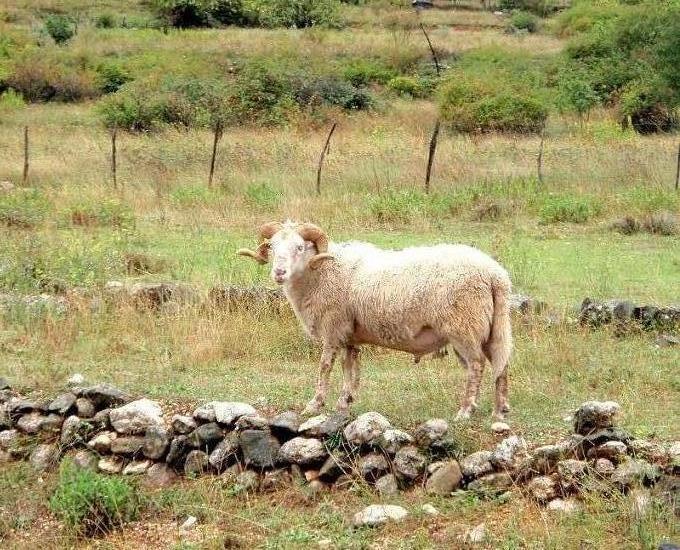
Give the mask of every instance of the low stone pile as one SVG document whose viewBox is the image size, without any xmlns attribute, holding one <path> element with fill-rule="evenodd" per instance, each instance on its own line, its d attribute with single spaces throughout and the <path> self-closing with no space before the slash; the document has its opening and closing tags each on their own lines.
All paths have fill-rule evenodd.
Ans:
<svg viewBox="0 0 680 550">
<path fill-rule="evenodd" d="M 410 434 L 397 428 L 378 412 L 367 412 L 354 418 L 338 413 L 303 419 L 294 411 L 287 411 L 272 417 L 264 417 L 251 405 L 239 402 L 212 401 L 198 407 L 190 414 L 165 415 L 159 403 L 145 398 L 135 399 L 125 392 L 105 384 L 88 386 L 78 380 L 69 390 L 47 402 L 23 398 L 11 390 L 8 383 L 0 382 L 0 462 L 27 458 L 37 470 L 48 470 L 67 454 L 79 467 L 97 469 L 108 474 L 143 475 L 149 484 L 159 486 L 169 484 L 179 475 L 193 477 L 207 474 L 232 475 L 241 490 L 273 490 L 297 480 L 315 493 L 329 489 L 348 487 L 360 480 L 371 485 L 379 495 L 388 496 L 419 484 L 428 494 L 447 495 L 466 489 L 488 499 L 519 491 L 552 509 L 571 511 L 579 507 L 577 497 L 581 491 L 622 491 L 656 485 L 677 499 L 680 482 L 680 443 L 661 444 L 635 438 L 613 424 L 620 407 L 614 402 L 587 402 L 574 415 L 574 434 L 553 444 L 532 448 L 517 434 L 501 439 L 495 447 L 463 456 L 444 419 L 427 420 Z M 374 510 L 366 515 L 368 523 L 376 522 Z"/>
<path fill-rule="evenodd" d="M 650 305 L 637 305 L 629 301 L 619 300 L 596 301 L 586 297 L 581 305 L 579 313 L 579 321 L 582 325 L 595 328 L 607 325 L 614 325 L 618 330 L 625 332 L 633 326 L 644 330 L 671 331 L 680 330 L 680 305 L 661 307 Z"/>
</svg>

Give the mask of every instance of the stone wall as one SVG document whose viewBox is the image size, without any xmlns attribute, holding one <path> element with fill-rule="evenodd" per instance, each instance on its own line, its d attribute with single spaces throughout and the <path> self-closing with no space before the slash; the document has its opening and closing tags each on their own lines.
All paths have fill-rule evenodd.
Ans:
<svg viewBox="0 0 680 550">
<path fill-rule="evenodd" d="M 179 476 L 232 475 L 239 491 L 272 491 L 295 480 L 308 486 L 310 491 L 343 490 L 360 480 L 371 485 L 382 496 L 420 486 L 429 494 L 449 495 L 456 491 L 471 491 L 484 498 L 519 493 L 556 510 L 570 511 L 580 508 L 579 494 L 585 491 L 654 490 L 678 507 L 680 480 L 680 442 L 654 442 L 635 438 L 614 424 L 620 407 L 614 402 L 586 402 L 575 412 L 573 434 L 552 444 L 531 445 L 500 422 L 492 426 L 498 437 L 497 446 L 463 456 L 444 419 L 430 419 L 409 433 L 394 426 L 378 412 L 367 412 L 355 418 L 337 413 L 304 419 L 291 410 L 267 418 L 246 402 L 209 401 L 187 414 L 165 414 L 160 403 L 144 398 L 136 398 L 108 384 L 88 385 L 76 377 L 66 391 L 49 401 L 27 399 L 13 391 L 7 381 L 0 381 L 0 462 L 27 459 L 38 470 L 48 470 L 68 455 L 78 467 L 96 469 L 107 474 L 143 476 L 144 482 L 155 487 L 170 484 Z M 367 512 L 368 522 L 375 521 L 375 510 Z M 384 509 L 376 516 L 384 519 Z"/>
</svg>

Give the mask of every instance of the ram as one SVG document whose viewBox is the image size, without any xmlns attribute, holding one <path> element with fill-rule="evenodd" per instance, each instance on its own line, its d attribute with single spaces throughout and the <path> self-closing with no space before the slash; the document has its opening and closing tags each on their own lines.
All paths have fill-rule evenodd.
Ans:
<svg viewBox="0 0 680 550">
<path fill-rule="evenodd" d="M 511 283 L 507 272 L 493 259 L 473 247 L 446 244 L 386 251 L 364 242 L 330 243 L 324 231 L 314 224 L 289 222 L 269 222 L 259 228 L 259 244 L 256 250 L 241 249 L 237 252 L 262 264 L 272 261 L 271 276 L 282 288 L 297 317 L 309 335 L 323 344 L 316 394 L 304 411 L 314 415 L 323 407 L 328 391 L 331 368 L 338 353 L 343 352 L 343 387 L 336 407 L 346 411 L 358 391 L 359 369 L 358 359 L 360 346 L 368 344 L 411 353 L 417 360 L 423 355 L 437 352 L 446 346 L 452 347 L 467 370 L 466 388 L 457 418 L 468 418 L 477 405 L 480 384 L 486 360 L 491 363 L 495 380 L 494 416 L 501 419 L 509 411 L 507 370 L 512 347 L 509 302 Z"/>
</svg>

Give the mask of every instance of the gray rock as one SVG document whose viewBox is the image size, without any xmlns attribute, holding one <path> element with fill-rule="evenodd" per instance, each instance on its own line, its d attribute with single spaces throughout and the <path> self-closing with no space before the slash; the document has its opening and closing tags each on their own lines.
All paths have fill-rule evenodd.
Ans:
<svg viewBox="0 0 680 550">
<path fill-rule="evenodd" d="M 125 392 L 108 384 L 98 384 L 98 385 L 82 388 L 77 392 L 78 396 L 88 398 L 93 401 L 98 409 L 115 407 L 126 403 L 132 400 L 131 396 Z"/>
<path fill-rule="evenodd" d="M 106 408 L 96 413 L 92 418 L 92 424 L 99 429 L 108 429 L 111 427 L 110 420 L 110 409 Z"/>
<path fill-rule="evenodd" d="M 627 456 L 627 447 L 623 442 L 617 441 L 609 441 L 598 446 L 591 448 L 587 453 L 587 457 L 591 459 L 605 458 L 615 463 L 619 462 Z"/>
<path fill-rule="evenodd" d="M 94 427 L 88 422 L 76 416 L 69 416 L 63 422 L 60 440 L 62 447 L 71 447 L 80 444 L 84 444 L 92 432 Z"/>
<path fill-rule="evenodd" d="M 61 394 L 48 404 L 48 411 L 63 415 L 70 411 L 75 404 L 77 398 L 72 392 L 66 392 L 68 393 Z"/>
<path fill-rule="evenodd" d="M 560 447 L 556 445 L 545 445 L 534 449 L 531 453 L 533 457 L 531 461 L 532 463 L 532 469 L 541 474 L 545 475 L 554 471 L 558 462 L 562 457 L 562 452 Z"/>
<path fill-rule="evenodd" d="M 293 464 L 308 465 L 314 464 L 322 461 L 328 456 L 328 452 L 322 442 L 318 439 L 310 438 L 297 437 L 288 441 L 281 446 L 280 452 L 280 456 L 283 460 Z"/>
<path fill-rule="evenodd" d="M 647 485 L 653 483 L 656 479 L 660 477 L 660 471 L 658 467 L 650 464 L 644 460 L 638 459 L 629 459 L 620 463 L 612 474 L 611 481 L 623 488 L 628 488 L 641 485 Z"/>
<path fill-rule="evenodd" d="M 424 503 L 421 508 L 424 513 L 431 516 L 436 516 L 440 515 L 440 512 L 432 505 L 428 503 Z"/>
<path fill-rule="evenodd" d="M 159 460 L 163 458 L 168 450 L 170 443 L 170 436 L 166 428 L 162 426 L 151 426 L 146 431 L 144 437 L 144 444 L 142 448 L 143 455 L 148 458 L 154 460 Z"/>
<path fill-rule="evenodd" d="M 615 418 L 621 409 L 619 404 L 613 401 L 589 401 L 581 405 L 574 414 L 574 432 L 585 436 L 595 431 L 605 428 L 613 427 Z"/>
<path fill-rule="evenodd" d="M 179 434 L 188 434 L 192 432 L 197 427 L 197 423 L 191 416 L 179 415 L 174 415 L 171 420 L 171 425 L 174 433 Z"/>
<path fill-rule="evenodd" d="M 523 438 L 513 435 L 501 441 L 492 452 L 490 461 L 495 468 L 504 469 L 512 469 L 518 457 L 526 454 L 526 443 Z"/>
<path fill-rule="evenodd" d="M 449 495 L 455 490 L 459 488 L 462 480 L 462 475 L 460 467 L 456 461 L 452 460 L 445 463 L 434 471 L 426 481 L 425 489 L 428 494 L 445 495 Z"/>
<path fill-rule="evenodd" d="M 0 377 L 0 390 L 12 390 L 11 385 L 7 378 L 4 377 Z"/>
<path fill-rule="evenodd" d="M 80 469 L 93 471 L 97 469 L 97 465 L 98 459 L 94 454 L 86 450 L 78 450 L 73 456 L 73 462 L 76 467 Z"/>
<path fill-rule="evenodd" d="M 402 447 L 413 443 L 413 438 L 406 432 L 396 429 L 388 429 L 377 439 L 377 446 L 381 448 L 383 451 L 393 455 Z"/>
<path fill-rule="evenodd" d="M 337 412 L 330 415 L 321 415 L 310 418 L 300 425 L 298 430 L 300 434 L 306 437 L 315 437 L 324 438 L 329 437 L 339 432 L 348 423 L 349 419 L 347 414 Z"/>
<path fill-rule="evenodd" d="M 552 500 L 547 504 L 546 508 L 551 511 L 564 514 L 572 514 L 577 512 L 581 510 L 582 508 L 581 504 L 575 499 L 565 499 L 557 498 Z"/>
<path fill-rule="evenodd" d="M 20 435 L 17 429 L 10 429 L 6 430 L 0 431 L 0 449 L 8 451 L 15 447 L 19 443 Z"/>
<path fill-rule="evenodd" d="M 81 418 L 85 418 L 89 419 L 94 417 L 96 413 L 96 408 L 94 404 L 90 399 L 84 398 L 77 398 L 75 402 L 76 411 L 76 415 Z"/>
<path fill-rule="evenodd" d="M 198 450 L 191 450 L 188 454 L 185 460 L 184 467 L 184 471 L 185 475 L 192 477 L 200 475 L 206 472 L 209 466 L 209 457 L 205 452 Z"/>
<path fill-rule="evenodd" d="M 250 470 L 246 470 L 236 475 L 236 483 L 235 488 L 237 492 L 252 492 L 256 491 L 259 487 L 260 483 L 260 476 L 255 472 Z"/>
<path fill-rule="evenodd" d="M 19 418 L 16 424 L 17 428 L 22 432 L 30 435 L 37 434 L 41 429 L 45 416 L 38 412 L 31 412 L 23 415 Z"/>
<path fill-rule="evenodd" d="M 615 468 L 614 464 L 608 459 L 601 458 L 596 460 L 594 466 L 594 471 L 599 475 L 604 477 L 608 477 L 614 472 Z"/>
<path fill-rule="evenodd" d="M 580 452 L 586 452 L 591 448 L 612 441 L 619 441 L 627 445 L 633 438 L 629 433 L 622 429 L 614 427 L 598 430 L 584 437 L 581 444 Z"/>
<path fill-rule="evenodd" d="M 29 460 L 34 469 L 41 471 L 46 471 L 54 467 L 58 462 L 60 453 L 57 445 L 53 444 L 39 444 L 31 454 Z"/>
<path fill-rule="evenodd" d="M 649 462 L 655 463 L 666 464 L 670 459 L 670 452 L 660 444 L 640 439 L 635 439 L 628 442 L 628 449 L 631 455 L 635 458 L 640 458 Z"/>
<path fill-rule="evenodd" d="M 195 448 L 206 449 L 204 448 L 212 449 L 224 436 L 224 432 L 220 425 L 215 422 L 210 422 L 199 426 L 188 436 L 188 443 Z"/>
<path fill-rule="evenodd" d="M 119 455 L 140 455 L 144 446 L 145 440 L 143 436 L 119 436 L 116 438 L 111 440 L 111 453 Z"/>
<path fill-rule="evenodd" d="M 231 432 L 221 441 L 209 455 L 209 463 L 212 468 L 219 472 L 223 472 L 236 457 L 239 450 L 239 433 Z"/>
<path fill-rule="evenodd" d="M 470 490 L 484 497 L 491 497 L 499 495 L 512 488 L 513 484 L 511 476 L 504 472 L 485 475 L 469 483 L 467 487 Z"/>
<path fill-rule="evenodd" d="M 571 434 L 571 435 L 562 440 L 558 441 L 555 445 L 560 451 L 560 456 L 564 458 L 571 458 L 576 457 L 582 454 L 584 437 L 578 434 Z"/>
<path fill-rule="evenodd" d="M 75 373 L 69 377 L 66 382 L 66 386 L 69 387 L 79 387 L 83 385 L 85 383 L 85 379 L 83 375 L 79 373 Z"/>
<path fill-rule="evenodd" d="M 374 452 L 359 458 L 358 463 L 358 469 L 363 478 L 369 481 L 374 481 L 389 470 L 389 463 L 383 454 Z"/>
<path fill-rule="evenodd" d="M 459 464 L 463 476 L 468 479 L 473 479 L 493 472 L 493 467 L 490 461 L 493 452 L 489 451 L 483 450 L 471 454 L 461 460 Z"/>
<path fill-rule="evenodd" d="M 532 497 L 541 503 L 545 503 L 557 497 L 557 485 L 554 479 L 548 476 L 540 476 L 531 480 L 527 485 L 527 489 Z"/>
<path fill-rule="evenodd" d="M 417 427 L 414 432 L 414 438 L 417 444 L 422 447 L 430 447 L 433 443 L 442 439 L 448 431 L 448 423 L 443 419 L 439 419 L 430 419 Z"/>
<path fill-rule="evenodd" d="M 41 423 L 40 427 L 40 431 L 43 432 L 58 434 L 61 430 L 64 421 L 63 417 L 57 414 L 52 413 L 44 417 Z"/>
<path fill-rule="evenodd" d="M 276 469 L 278 470 L 267 471 L 263 476 L 260 487 L 263 492 L 271 492 L 278 491 L 290 486 L 292 481 L 291 474 L 285 469 Z"/>
<path fill-rule="evenodd" d="M 268 420 L 264 417 L 257 415 L 244 415 L 237 420 L 235 424 L 235 430 L 239 431 L 252 430 L 257 430 L 269 432 L 270 431 L 269 424 Z"/>
<path fill-rule="evenodd" d="M 106 454 L 111 452 L 111 444 L 112 440 L 118 437 L 117 432 L 101 432 L 92 438 L 87 444 L 88 447 L 93 450 L 100 454 Z"/>
<path fill-rule="evenodd" d="M 140 399 L 111 410 L 109 415 L 112 426 L 118 433 L 128 435 L 134 435 L 143 434 L 150 426 L 163 426 L 162 411 L 158 403 L 147 399 Z"/>
<path fill-rule="evenodd" d="M 408 516 L 407 510 L 400 506 L 394 505 L 380 505 L 374 504 L 368 506 L 361 511 L 356 513 L 353 517 L 353 525 L 357 527 L 364 526 L 376 526 L 391 521 L 399 522 Z"/>
<path fill-rule="evenodd" d="M 102 472 L 109 474 L 117 474 L 121 473 L 124 466 L 124 459 L 119 456 L 111 456 L 102 458 L 98 462 L 98 469 Z"/>
<path fill-rule="evenodd" d="M 46 412 L 47 408 L 43 402 L 16 397 L 12 397 L 7 403 L 7 410 L 11 418 L 14 419 L 18 418 L 21 414 L 27 414 L 33 412 Z"/>
<path fill-rule="evenodd" d="M 240 402 L 228 402 L 214 401 L 205 404 L 194 411 L 194 418 L 210 422 L 216 421 L 221 424 L 232 425 L 240 417 L 246 415 L 257 415 L 255 408 L 248 404 Z"/>
<path fill-rule="evenodd" d="M 166 458 L 166 463 L 171 465 L 176 468 L 182 467 L 185 458 L 190 449 L 190 445 L 188 443 L 186 435 L 179 435 L 172 439 L 170 445 Z"/>
<path fill-rule="evenodd" d="M 205 422 L 215 422 L 216 418 L 215 411 L 212 403 L 207 403 L 196 408 L 193 413 L 193 418 L 198 421 Z"/>
<path fill-rule="evenodd" d="M 123 468 L 122 473 L 124 475 L 138 475 L 143 474 L 150 468 L 152 464 L 151 460 L 145 459 L 147 460 L 141 460 L 133 461 L 129 463 Z"/>
<path fill-rule="evenodd" d="M 285 439 L 289 439 L 296 436 L 301 423 L 301 417 L 296 411 L 286 411 L 271 419 L 269 423 L 271 431 L 278 437 Z"/>
<path fill-rule="evenodd" d="M 161 463 L 155 463 L 146 471 L 145 484 L 150 487 L 157 488 L 167 487 L 173 484 L 177 479 L 177 475 L 167 464 Z"/>
<path fill-rule="evenodd" d="M 487 540 L 488 536 L 486 527 L 484 523 L 481 523 L 473 528 L 469 529 L 464 533 L 462 537 L 462 541 L 464 545 L 475 545 L 484 543 Z"/>
<path fill-rule="evenodd" d="M 244 460 L 246 466 L 251 466 L 262 469 L 267 468 L 272 468 L 276 461 L 280 450 L 280 446 L 276 438 L 271 435 L 268 431 L 254 430 L 246 430 L 240 433 L 239 441 Z"/>
<path fill-rule="evenodd" d="M 491 424 L 491 428 L 492 433 L 499 435 L 505 435 L 511 432 L 511 428 L 507 423 L 503 422 L 495 422 Z"/>
<path fill-rule="evenodd" d="M 587 462 L 573 459 L 567 459 L 557 462 L 557 470 L 562 487 L 566 490 L 571 490 L 576 489 L 587 472 Z"/>
<path fill-rule="evenodd" d="M 663 334 L 656 337 L 655 344 L 657 347 L 664 348 L 676 346 L 680 346 L 680 338 L 669 334 Z"/>
<path fill-rule="evenodd" d="M 396 477 L 392 474 L 387 474 L 377 479 L 375 483 L 375 489 L 381 496 L 385 497 L 389 497 L 398 494 L 399 489 Z"/>
<path fill-rule="evenodd" d="M 407 446 L 401 448 L 396 454 L 393 463 L 394 468 L 398 476 L 403 479 L 414 480 L 423 474 L 427 463 L 427 459 L 415 446 Z"/>
<path fill-rule="evenodd" d="M 368 412 L 359 416 L 344 428 L 344 435 L 346 440 L 353 445 L 369 445 L 375 443 L 378 439 L 387 429 L 391 428 L 389 421 L 382 415 L 376 412 Z"/>
</svg>

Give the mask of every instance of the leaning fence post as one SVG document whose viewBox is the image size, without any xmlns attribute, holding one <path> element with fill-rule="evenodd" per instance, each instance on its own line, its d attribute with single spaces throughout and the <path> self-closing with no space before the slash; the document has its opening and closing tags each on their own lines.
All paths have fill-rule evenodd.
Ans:
<svg viewBox="0 0 680 550">
<path fill-rule="evenodd" d="M 325 157 L 329 150 L 330 140 L 337 126 L 337 122 L 334 122 L 328 134 L 322 150 L 320 156 L 318 164 L 317 172 L 316 189 L 316 193 L 319 197 L 321 190 L 321 179 L 323 164 Z"/>
<path fill-rule="evenodd" d="M 29 133 L 28 126 L 25 126 L 24 131 L 24 155 L 23 178 L 23 184 L 24 186 L 28 183 L 29 165 Z"/>
<path fill-rule="evenodd" d="M 218 143 L 222 135 L 222 124 L 219 120 L 215 125 L 214 132 L 214 137 L 212 151 L 210 166 L 208 186 L 212 187 L 216 157 Z"/>
<path fill-rule="evenodd" d="M 427 165 L 425 180 L 425 193 L 429 195 L 430 187 L 431 173 L 438 140 L 438 136 L 440 129 L 440 119 L 438 117 L 435 123 L 429 145 Z M 420 27 L 426 39 L 436 69 L 437 77 L 441 77 L 441 71 L 439 61 L 434 48 L 422 22 L 421 21 Z"/>
<path fill-rule="evenodd" d="M 117 129 L 118 128 L 114 127 L 111 134 L 111 165 L 113 185 L 114 189 L 118 190 L 117 179 L 117 145 L 116 141 L 117 139 Z"/>
<path fill-rule="evenodd" d="M 676 192 L 679 188 L 680 184 L 680 142 L 678 145 L 677 164 L 676 169 L 675 188 Z"/>
</svg>

